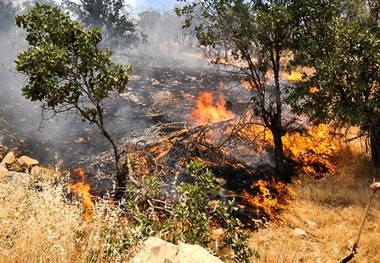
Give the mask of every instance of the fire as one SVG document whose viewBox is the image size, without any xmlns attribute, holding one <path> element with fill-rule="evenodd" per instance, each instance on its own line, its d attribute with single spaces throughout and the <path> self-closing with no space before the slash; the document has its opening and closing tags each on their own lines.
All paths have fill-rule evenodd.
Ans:
<svg viewBox="0 0 380 263">
<path fill-rule="evenodd" d="M 212 93 L 208 92 L 201 92 L 198 97 L 196 102 L 196 106 L 190 115 L 189 120 L 199 125 L 204 125 L 224 121 L 230 119 L 234 117 L 234 113 L 227 108 L 227 104 L 223 96 L 221 94 L 216 102 Z"/>
<path fill-rule="evenodd" d="M 259 180 L 251 186 L 254 193 L 249 193 L 248 190 L 243 190 L 241 195 L 244 202 L 249 205 L 253 213 L 260 211 L 263 215 L 265 217 L 275 223 L 280 224 L 284 222 L 280 212 L 290 209 L 293 201 L 296 195 L 294 190 L 289 186 L 279 181 L 273 179 L 268 181 Z"/>
<path fill-rule="evenodd" d="M 82 181 L 71 185 L 71 189 L 82 199 L 82 205 L 85 210 L 84 215 L 84 219 L 89 221 L 92 217 L 94 213 L 94 204 L 92 200 L 92 196 L 90 193 L 90 185 L 85 182 L 86 174 L 84 169 L 82 168 L 76 168 L 75 170 L 74 168 L 74 172 L 80 176 Z"/>
<path fill-rule="evenodd" d="M 306 80 L 308 75 L 311 75 L 316 71 L 310 68 L 298 68 L 294 70 L 292 70 L 289 74 L 288 72 L 284 72 L 282 75 L 282 79 L 289 82 L 302 82 Z"/>
<path fill-rule="evenodd" d="M 339 142 L 331 134 L 331 128 L 327 125 L 322 125 L 323 124 L 309 128 L 306 134 L 295 133 L 284 136 L 283 141 L 284 148 L 295 162 L 301 164 L 300 172 L 313 176 L 316 178 L 321 178 L 334 169 L 334 165 L 330 162 L 329 158 L 339 149 Z"/>
<path fill-rule="evenodd" d="M 299 82 L 304 80 L 304 74 L 303 76 L 302 72 L 297 71 L 293 71 L 290 73 L 283 73 L 283 74 L 282 78 L 287 81 L 290 82 Z"/>
</svg>

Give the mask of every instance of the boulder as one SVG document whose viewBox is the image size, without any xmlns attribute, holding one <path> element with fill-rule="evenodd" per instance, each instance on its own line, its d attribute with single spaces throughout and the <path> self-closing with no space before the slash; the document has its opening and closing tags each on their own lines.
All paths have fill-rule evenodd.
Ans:
<svg viewBox="0 0 380 263">
<path fill-rule="evenodd" d="M 39 161 L 30 157 L 26 156 L 22 156 L 17 159 L 19 160 L 17 160 L 20 165 L 26 165 L 27 167 L 31 167 L 39 164 Z"/>
<path fill-rule="evenodd" d="M 168 106 L 173 105 L 173 104 L 176 100 L 174 95 L 169 91 L 159 91 L 161 92 L 157 92 L 152 95 L 153 105 L 153 107 L 161 106 Z"/>
<path fill-rule="evenodd" d="M 205 249 L 197 245 L 191 245 L 180 242 L 178 246 L 156 237 L 151 237 L 144 242 L 142 248 L 135 256 L 130 263 L 144 263 L 148 262 L 163 263 L 171 262 L 169 263 L 223 263 L 220 259 L 212 255 Z"/>
<path fill-rule="evenodd" d="M 0 166 L 0 179 L 2 179 L 8 176 L 9 175 L 9 171 L 8 170 L 5 166 L 1 165 Z"/>
<path fill-rule="evenodd" d="M 16 158 L 13 151 L 9 151 L 11 152 L 8 152 L 1 162 L 0 164 L 5 167 L 8 165 L 9 165 L 13 164 L 16 160 Z"/>
</svg>

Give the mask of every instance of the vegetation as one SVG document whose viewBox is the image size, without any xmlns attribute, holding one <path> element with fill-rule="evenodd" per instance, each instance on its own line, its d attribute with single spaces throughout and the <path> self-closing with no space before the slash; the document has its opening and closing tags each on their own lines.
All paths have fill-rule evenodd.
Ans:
<svg viewBox="0 0 380 263">
<path fill-rule="evenodd" d="M 56 8 L 38 4 L 28 14 L 15 17 L 17 25 L 25 29 L 30 49 L 20 53 L 16 60 L 16 69 L 28 77 L 28 82 L 21 91 L 27 99 L 43 102 L 43 112 L 64 113 L 72 112 L 98 127 L 103 136 L 109 140 L 113 148 L 119 189 L 125 189 L 123 198 L 115 203 L 110 200 L 96 200 L 92 220 L 86 221 L 82 216 L 83 208 L 75 201 L 67 198 L 71 188 L 66 185 L 51 185 L 37 182 L 25 174 L 14 174 L 10 177 L 0 178 L 0 202 L 3 206 L 0 215 L 0 262 L 46 261 L 61 262 L 121 262 L 130 258 L 139 242 L 151 236 L 157 236 L 174 243 L 185 242 L 198 244 L 212 251 L 227 262 L 303 262 L 313 259 L 317 262 L 337 261 L 348 253 L 347 243 L 355 239 L 368 192 L 369 177 L 377 177 L 362 151 L 355 153 L 350 147 L 342 148 L 345 155 L 336 155 L 336 146 L 322 140 L 303 149 L 286 137 L 288 125 L 283 118 L 285 103 L 289 102 L 297 113 L 306 113 L 314 123 L 331 123 L 340 126 L 357 126 L 370 138 L 372 163 L 380 167 L 379 65 L 380 32 L 379 28 L 380 4 L 375 1 L 322 1 L 265 1 L 199 0 L 177 9 L 177 14 L 186 18 L 185 27 L 195 26 L 199 43 L 205 47 L 225 47 L 226 55 L 216 54 L 214 62 L 232 65 L 250 86 L 252 93 L 250 110 L 273 135 L 277 177 L 290 183 L 290 175 L 285 168 L 283 143 L 292 155 L 298 150 L 302 156 L 298 162 L 304 162 L 307 155 L 317 156 L 317 152 L 336 156 L 336 165 L 312 162 L 304 171 L 303 183 L 295 187 L 298 197 L 293 210 L 278 216 L 279 208 L 289 207 L 296 194 L 288 190 L 287 184 L 259 180 L 250 186 L 250 192 L 243 190 L 242 200 L 252 208 L 264 210 L 267 220 L 254 221 L 260 227 L 256 233 L 245 232 L 238 219 L 233 216 L 236 203 L 219 198 L 220 188 L 213 173 L 201 162 L 190 162 L 187 168 L 195 181 L 176 185 L 170 200 L 162 197 L 163 185 L 156 173 L 136 178 L 132 176 L 139 160 L 128 157 L 126 166 L 131 180 L 128 181 L 121 167 L 118 147 L 105 126 L 106 105 L 113 92 L 122 92 L 128 81 L 131 68 L 115 64 L 111 59 L 112 51 L 98 49 L 102 39 L 101 30 L 112 32 L 127 32 L 126 27 L 136 28 L 122 13 L 123 1 L 81 1 L 82 19 L 89 25 L 97 24 L 97 28 L 86 28 Z M 357 260 L 378 262 L 379 258 L 375 253 L 379 248 L 376 235 L 378 211 L 371 211 Z M 281 83 L 281 75 L 287 67 L 306 68 L 301 82 L 293 86 Z M 153 20 L 159 14 L 146 12 L 139 17 Z M 330 171 L 334 177 L 318 181 L 314 179 Z M 221 230 L 221 235 L 213 236 L 214 230 Z M 243 67 L 234 63 L 238 60 L 244 61 Z M 273 84 L 268 84 L 269 75 L 273 78 Z M 310 182 L 306 179 L 309 174 L 314 178 Z M 380 205 L 375 199 L 374 206 L 379 209 Z M 112 42 L 116 46 L 122 46 L 121 42 Z M 140 39 L 131 37 L 133 44 Z M 283 195 L 285 202 L 277 202 Z M 277 187 L 274 195 L 270 190 Z"/>
<path fill-rule="evenodd" d="M 283 113 L 285 94 L 288 86 L 281 84 L 281 76 L 289 51 L 292 46 L 292 36 L 299 25 L 296 18 L 298 14 L 292 6 L 292 1 L 251 1 L 219 0 L 201 0 L 176 9 L 177 14 L 186 18 L 184 26 L 189 28 L 194 22 L 196 32 L 200 45 L 209 46 L 222 46 L 229 47 L 232 56 L 216 57 L 214 62 L 230 64 L 235 60 L 241 60 L 245 62 L 237 65 L 238 69 L 234 74 L 241 75 L 251 85 L 252 99 L 250 106 L 255 117 L 261 118 L 262 122 L 272 133 L 274 142 L 276 170 L 278 177 L 287 182 L 290 182 L 290 175 L 285 166 L 282 138 L 287 132 L 286 127 L 292 123 L 284 123 Z M 268 85 L 269 78 L 273 78 L 273 84 Z"/>
<path fill-rule="evenodd" d="M 46 260 L 60 262 L 123 262 L 130 257 L 139 243 L 150 236 L 157 236 L 174 243 L 183 242 L 198 244 L 216 253 L 227 262 L 249 262 L 253 253 L 253 249 L 248 247 L 249 241 L 249 233 L 240 228 L 239 222 L 231 216 L 231 204 L 215 200 L 210 208 L 210 201 L 214 192 L 218 191 L 214 176 L 202 163 L 192 162 L 188 167 L 195 178 L 195 184 L 183 183 L 176 188 L 178 196 L 176 203 L 170 202 L 163 206 L 158 198 L 161 190 L 161 185 L 156 175 L 149 176 L 142 181 L 139 187 L 132 185 L 128 188 L 126 198 L 116 205 L 112 205 L 110 200 L 101 200 L 95 204 L 93 216 L 90 221 L 81 216 L 82 212 L 80 205 L 75 200 L 69 204 L 66 199 L 70 187 L 62 184 L 55 186 L 40 182 L 36 183 L 32 177 L 25 174 L 15 175 L 11 178 L 1 178 L 0 183 L 1 187 L 0 198 L 6 198 L 8 207 L 0 213 L 2 235 L 0 237 L 1 250 L 0 257 L 1 262 L 13 262 L 26 259 L 32 260 L 42 257 Z M 223 230 L 223 234 L 217 240 L 212 238 L 212 231 L 219 228 Z M 19 212 L 14 214 L 14 208 Z"/>
<path fill-rule="evenodd" d="M 139 32 L 137 24 L 133 20 L 131 15 L 126 12 L 124 1 L 120 0 L 108 0 L 104 1 L 94 0 L 88 0 L 74 1 L 66 0 L 65 2 L 70 10 L 72 10 L 87 27 L 99 27 L 104 38 L 102 45 L 115 49 L 122 49 L 135 48 L 142 44 L 147 44 L 147 37 L 144 33 Z"/>
<path fill-rule="evenodd" d="M 369 137 L 372 161 L 375 166 L 380 167 L 380 143 L 379 82 L 380 68 L 378 63 L 379 59 L 380 38 L 380 26 L 378 22 L 380 14 L 380 5 L 378 1 L 328 1 L 314 1 L 313 6 L 308 2 L 299 1 L 299 10 L 303 14 L 302 19 L 305 25 L 297 36 L 297 42 L 301 49 L 296 53 L 294 64 L 315 69 L 314 71 L 304 74 L 304 82 L 294 90 L 292 99 L 294 109 L 309 115 L 315 123 L 328 123 L 332 122 L 339 127 L 346 126 L 358 126 L 361 130 L 361 134 Z"/>
<path fill-rule="evenodd" d="M 134 211 L 140 211 L 136 215 L 136 219 L 141 218 L 142 222 L 134 225 L 124 218 L 132 214 L 121 206 L 111 206 L 107 199 L 96 203 L 94 217 L 89 222 L 83 219 L 83 209 L 79 202 L 66 200 L 67 187 L 63 185 L 53 185 L 35 182 L 34 178 L 24 174 L 15 174 L 11 177 L 0 179 L 0 202 L 2 206 L 0 213 L 0 261 L 5 263 L 18 262 L 37 262 L 42 258 L 47 261 L 62 262 L 114 262 L 118 259 L 128 259 L 134 251 L 132 245 L 151 234 L 169 237 L 165 232 L 153 232 L 161 229 L 147 215 L 146 210 L 133 207 Z M 292 210 L 285 213 L 286 224 L 278 226 L 268 222 L 259 230 L 251 234 L 248 245 L 260 254 L 260 261 L 253 258 L 252 262 L 303 262 L 307 261 L 336 262 L 349 252 L 347 248 L 355 238 L 368 196 L 368 176 L 375 175 L 360 151 L 354 151 L 350 154 L 345 150 L 333 175 L 326 180 L 306 181 L 296 187 L 298 197 Z M 378 196 L 376 195 L 362 235 L 356 260 L 360 262 L 379 262 L 378 223 L 380 204 Z M 139 196 L 140 200 L 153 197 L 158 184 L 154 177 L 145 180 L 146 189 L 150 191 L 148 195 L 138 194 L 137 189 L 131 191 L 131 197 Z M 180 202 L 177 207 L 179 216 L 183 210 L 191 214 L 192 218 L 205 216 Z M 296 228 L 304 230 L 307 236 L 294 234 Z M 180 232 L 173 232 L 171 237 L 181 241 Z M 202 203 L 208 202 L 204 193 Z M 220 255 L 227 255 L 228 248 Z M 199 242 L 207 241 L 201 236 Z M 188 197 L 196 193 L 189 191 Z M 204 185 L 204 179 L 197 183 Z M 193 185 L 182 186 L 190 189 Z M 145 201 L 138 204 L 149 204 Z M 201 165 L 200 171 L 205 172 Z"/>
<path fill-rule="evenodd" d="M 114 63 L 111 59 L 112 52 L 108 50 L 100 51 L 98 45 L 102 39 L 101 34 L 98 28 L 85 29 L 79 22 L 71 20 L 69 16 L 62 13 L 58 8 L 37 4 L 27 15 L 20 15 L 16 17 L 17 25 L 25 29 L 27 33 L 26 39 L 31 47 L 26 51 L 21 52 L 16 59 L 16 69 L 28 77 L 28 82 L 22 89 L 23 96 L 32 101 L 43 101 L 42 110 L 56 113 L 73 113 L 78 114 L 86 121 L 97 126 L 102 134 L 112 145 L 114 153 L 118 187 L 125 187 L 125 175 L 119 166 L 119 151 L 116 143 L 106 128 L 105 121 L 105 103 L 113 91 L 122 92 L 129 79 L 130 66 L 125 67 Z"/>
<path fill-rule="evenodd" d="M 182 183 L 176 186 L 175 192 L 176 198 L 165 205 L 158 199 L 162 186 L 157 177 L 153 176 L 149 176 L 137 187 L 134 185 L 129 185 L 126 194 L 126 198 L 122 201 L 123 213 L 131 224 L 131 228 L 123 235 L 124 245 L 117 248 L 122 250 L 134 245 L 142 239 L 155 235 L 173 243 L 184 242 L 192 244 L 197 244 L 210 250 L 212 250 L 225 260 L 229 262 L 248 262 L 253 254 L 253 250 L 248 247 L 248 243 L 249 233 L 240 228 L 241 226 L 239 220 L 233 217 L 231 213 L 234 208 L 232 203 L 215 200 L 215 196 L 219 189 L 215 177 L 210 170 L 208 170 L 204 164 L 198 161 L 189 163 L 188 168 L 195 181 L 194 183 Z M 223 229 L 223 234 L 218 242 L 212 238 L 212 231 L 218 228 Z M 114 242 L 123 242 L 119 239 Z"/>
</svg>

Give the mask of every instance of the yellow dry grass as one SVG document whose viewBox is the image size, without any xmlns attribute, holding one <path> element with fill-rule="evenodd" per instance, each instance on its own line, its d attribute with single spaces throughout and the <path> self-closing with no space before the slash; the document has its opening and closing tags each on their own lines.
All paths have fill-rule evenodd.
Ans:
<svg viewBox="0 0 380 263">
<path fill-rule="evenodd" d="M 0 182 L 0 262 L 4 263 L 25 262 L 74 262 L 77 260 L 76 233 L 81 227 L 81 213 L 79 207 L 71 205 L 64 201 L 62 186 L 53 186 L 46 184 L 37 185 L 31 177 L 21 173 L 13 173 L 11 178 L 3 178 Z"/>
<path fill-rule="evenodd" d="M 328 177 L 314 180 L 300 178 L 300 182 L 293 186 L 298 195 L 293 208 L 285 213 L 283 225 L 273 225 L 269 223 L 258 231 L 253 233 L 250 241 L 252 247 L 258 251 L 261 257 L 260 262 L 272 263 L 277 262 L 301 262 L 320 263 L 336 262 L 349 253 L 349 246 L 354 242 L 370 192 L 369 188 L 374 176 L 380 178 L 380 172 L 371 169 L 368 161 L 358 152 L 341 155 L 336 167 L 335 172 Z M 108 262 L 101 258 L 91 261 L 89 257 L 95 251 L 105 250 L 105 243 L 101 234 L 101 226 L 106 224 L 104 217 L 90 222 L 84 221 L 80 203 L 68 202 L 61 185 L 36 185 L 34 181 L 23 174 L 15 174 L 10 178 L 0 179 L 0 263 L 24 262 Z M 369 263 L 380 262 L 380 243 L 378 242 L 380 233 L 380 192 L 375 195 L 360 241 L 358 253 L 352 262 Z M 106 220 L 110 225 L 116 224 L 117 217 Z M 116 257 L 121 260 L 129 257 L 127 253 Z"/>
<path fill-rule="evenodd" d="M 349 254 L 350 249 L 358 234 L 359 226 L 369 199 L 370 191 L 369 186 L 374 178 L 380 178 L 380 172 L 372 169 L 369 162 L 359 153 L 346 153 L 340 160 L 335 171 L 331 176 L 322 179 L 301 181 L 295 188 L 297 194 L 297 198 L 292 209 L 284 214 L 285 222 L 282 226 L 273 226 L 269 224 L 252 235 L 251 241 L 252 247 L 257 248 L 261 258 L 259 262 L 290 262 L 295 263 L 301 262 L 320 263 L 337 262 Z M 378 242 L 380 233 L 380 192 L 374 195 L 359 243 L 358 254 L 349 262 L 372 263 L 380 262 L 380 243 Z"/>
</svg>

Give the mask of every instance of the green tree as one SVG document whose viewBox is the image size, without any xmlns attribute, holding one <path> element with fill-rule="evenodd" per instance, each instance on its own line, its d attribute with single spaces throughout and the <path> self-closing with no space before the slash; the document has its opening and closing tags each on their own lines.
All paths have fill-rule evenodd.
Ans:
<svg viewBox="0 0 380 263">
<path fill-rule="evenodd" d="M 86 26 L 91 27 L 95 26 L 100 28 L 103 36 L 104 36 L 104 44 L 108 47 L 115 49 L 130 48 L 135 48 L 142 44 L 147 44 L 147 36 L 138 30 L 137 22 L 136 24 L 128 13 L 123 0 L 86 0 L 74 1 L 66 0 L 65 2 L 70 10 L 77 14 L 79 18 Z"/>
<path fill-rule="evenodd" d="M 357 126 L 361 128 L 361 132 L 369 138 L 372 162 L 376 167 L 380 167 L 380 52 L 380 29 L 379 18 L 380 1 L 375 1 L 350 0 L 348 1 L 316 1 L 320 7 L 318 10 L 307 5 L 306 1 L 300 1 L 299 11 L 303 14 L 304 27 L 298 36 L 297 40 L 301 48 L 295 56 L 294 64 L 315 69 L 313 73 L 305 74 L 305 82 L 298 85 L 290 97 L 295 109 L 309 115 L 312 121 L 319 123 L 334 123 L 337 127 L 350 126 Z"/>
<path fill-rule="evenodd" d="M 85 29 L 79 22 L 71 20 L 69 16 L 61 13 L 60 9 L 46 5 L 37 4 L 28 14 L 16 16 L 16 25 L 25 29 L 27 34 L 26 39 L 30 46 L 28 50 L 20 52 L 16 60 L 16 69 L 28 77 L 28 82 L 22 89 L 23 96 L 32 101 L 43 101 L 43 110 L 51 110 L 54 114 L 62 112 L 74 112 L 90 123 L 95 125 L 99 128 L 102 135 L 109 140 L 113 148 L 117 175 L 118 187 L 124 187 L 126 178 L 124 174 L 119 167 L 119 156 L 118 147 L 105 126 L 105 109 L 104 104 L 112 91 L 122 92 L 129 79 L 130 66 L 125 67 L 114 63 L 111 59 L 112 52 L 108 50 L 102 51 L 97 48 L 102 39 L 101 34 L 98 28 Z"/>
<path fill-rule="evenodd" d="M 184 27 L 189 27 L 196 21 L 195 29 L 200 45 L 207 46 L 220 45 L 231 48 L 234 57 L 244 60 L 247 66 L 241 66 L 238 71 L 238 75 L 243 73 L 244 78 L 252 84 L 252 106 L 254 114 L 261 119 L 263 124 L 270 130 L 274 138 L 276 171 L 278 176 L 286 181 L 290 180 L 284 162 L 284 156 L 282 138 L 286 133 L 286 126 L 290 123 L 285 123 L 283 118 L 284 92 L 288 86 L 281 84 L 281 73 L 284 68 L 284 59 L 291 46 L 292 40 L 291 36 L 299 24 L 296 11 L 293 7 L 293 1 L 285 0 L 250 1 L 234 0 L 200 0 L 176 9 L 178 15 L 185 17 Z M 268 78 L 266 74 L 269 69 L 273 76 L 273 84 L 268 85 Z M 219 61 L 218 57 L 215 62 Z"/>
</svg>

